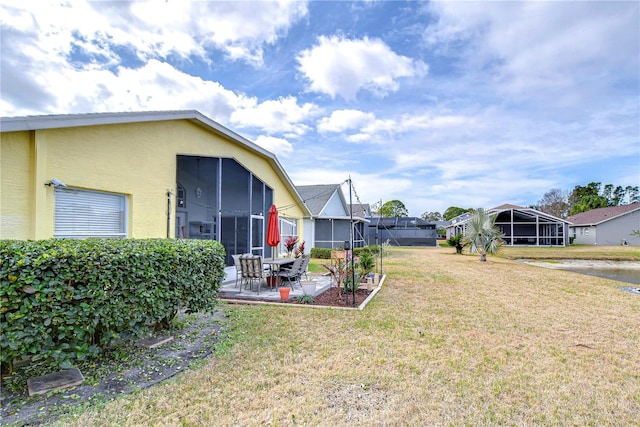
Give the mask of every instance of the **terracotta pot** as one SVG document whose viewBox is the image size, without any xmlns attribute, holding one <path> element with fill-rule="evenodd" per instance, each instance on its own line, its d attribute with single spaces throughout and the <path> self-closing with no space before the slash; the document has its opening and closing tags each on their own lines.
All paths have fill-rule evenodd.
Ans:
<svg viewBox="0 0 640 427">
<path fill-rule="evenodd" d="M 275 277 L 267 276 L 266 280 L 267 282 L 267 286 L 270 288 L 275 287 L 277 284 L 277 278 Z"/>
<path fill-rule="evenodd" d="M 291 289 L 288 287 L 280 287 L 279 290 L 281 299 L 284 301 L 285 301 L 289 298 L 289 294 Z"/>
</svg>

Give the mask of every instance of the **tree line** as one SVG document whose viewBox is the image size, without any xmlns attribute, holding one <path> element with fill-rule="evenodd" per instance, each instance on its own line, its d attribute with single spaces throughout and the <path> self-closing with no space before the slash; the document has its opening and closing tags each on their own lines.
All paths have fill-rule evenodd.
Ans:
<svg viewBox="0 0 640 427">
<path fill-rule="evenodd" d="M 591 182 L 585 186 L 576 185 L 572 191 L 562 191 L 561 189 L 555 188 L 546 193 L 542 197 L 533 208 L 560 218 L 564 218 L 594 209 L 630 204 L 640 202 L 640 191 L 638 186 L 628 186 L 624 187 L 611 184 L 607 184 L 603 186 L 601 182 Z"/>
<path fill-rule="evenodd" d="M 560 218 L 564 218 L 594 209 L 635 203 L 640 202 L 640 191 L 639 186 L 629 186 L 623 187 L 619 185 L 607 184 L 603 185 L 599 182 L 591 182 L 585 186 L 576 185 L 572 191 L 566 191 L 556 188 L 549 190 L 536 204 L 529 207 Z M 400 217 L 409 215 L 408 211 L 403 202 L 399 200 L 392 200 L 377 206 L 372 206 L 372 211 L 384 217 Z M 443 213 L 426 211 L 419 217 L 427 221 L 447 221 L 467 212 L 474 212 L 476 209 L 451 206 Z"/>
</svg>

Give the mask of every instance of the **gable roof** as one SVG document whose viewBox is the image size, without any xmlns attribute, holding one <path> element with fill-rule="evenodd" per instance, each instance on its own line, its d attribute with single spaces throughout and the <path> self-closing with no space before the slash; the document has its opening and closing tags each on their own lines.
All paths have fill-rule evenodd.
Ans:
<svg viewBox="0 0 640 427">
<path fill-rule="evenodd" d="M 39 130 L 119 124 L 177 120 L 186 120 L 206 130 L 226 138 L 252 151 L 259 156 L 267 159 L 280 179 L 295 198 L 302 200 L 296 188 L 275 155 L 242 136 L 234 132 L 202 114 L 196 110 L 172 110 L 168 111 L 132 112 L 98 113 L 54 115 L 11 117 L 0 117 L 0 132 L 9 132 Z M 301 202 L 301 209 L 308 212 L 307 207 Z"/>
<path fill-rule="evenodd" d="M 538 210 L 511 204 L 503 204 L 486 210 L 486 212 L 490 214 L 498 214 L 504 211 L 511 210 L 523 212 L 528 213 L 526 214 L 542 217 L 554 221 L 562 222 L 566 224 L 570 224 L 569 220 L 562 219 Z M 456 217 L 451 219 L 450 223 L 445 228 L 452 228 L 458 226 L 467 222 L 473 214 L 469 212 L 466 212 Z"/>
<path fill-rule="evenodd" d="M 369 222 L 364 215 L 360 215 L 359 209 L 354 209 L 353 214 L 349 210 L 350 206 L 346 202 L 344 195 L 341 189 L 341 184 L 324 184 L 322 185 L 309 185 L 297 186 L 298 191 L 311 214 L 312 217 L 331 218 L 331 219 L 346 220 L 353 218 L 356 222 Z M 322 215 L 325 209 L 336 195 L 344 208 L 345 215 Z M 363 207 L 368 205 L 359 205 Z"/>
<path fill-rule="evenodd" d="M 634 211 L 639 210 L 640 212 L 640 202 L 631 204 L 615 206 L 603 208 L 594 209 L 568 217 L 568 220 L 572 222 L 574 226 L 583 226 L 596 225 L 613 219 Z"/>
<path fill-rule="evenodd" d="M 324 184 L 322 185 L 311 185 L 297 186 L 298 193 L 301 195 L 303 201 L 307 206 L 312 215 L 316 216 L 320 215 L 333 196 L 340 187 L 340 184 Z M 341 192 L 339 192 L 339 196 L 344 205 L 344 201 Z"/>
<path fill-rule="evenodd" d="M 499 213 L 508 210 L 515 210 L 527 213 L 533 215 L 546 218 L 550 220 L 562 222 L 569 224 L 570 222 L 569 220 L 563 219 L 547 213 L 538 210 L 533 208 L 524 207 L 516 205 L 510 204 L 504 204 L 490 209 L 489 208 L 488 213 Z"/>
</svg>

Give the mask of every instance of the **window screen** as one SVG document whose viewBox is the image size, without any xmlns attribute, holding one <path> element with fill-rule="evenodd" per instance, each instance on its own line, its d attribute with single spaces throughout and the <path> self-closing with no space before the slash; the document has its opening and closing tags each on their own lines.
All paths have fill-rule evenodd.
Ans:
<svg viewBox="0 0 640 427">
<path fill-rule="evenodd" d="M 55 188 L 55 219 L 54 236 L 60 238 L 114 237 L 124 238 L 127 236 L 126 229 L 126 199 L 124 195 L 65 188 Z"/>
</svg>

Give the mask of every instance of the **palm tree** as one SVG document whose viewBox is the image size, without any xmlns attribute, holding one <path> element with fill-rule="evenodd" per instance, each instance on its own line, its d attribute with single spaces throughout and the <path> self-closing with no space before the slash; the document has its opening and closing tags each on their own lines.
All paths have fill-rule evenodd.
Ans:
<svg viewBox="0 0 640 427">
<path fill-rule="evenodd" d="M 495 215 L 489 215 L 483 208 L 478 208 L 467 222 L 463 241 L 470 245 L 472 253 L 480 253 L 480 262 L 486 262 L 487 253 L 492 254 L 496 253 L 500 246 L 503 235 L 495 225 Z"/>
</svg>

